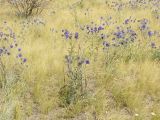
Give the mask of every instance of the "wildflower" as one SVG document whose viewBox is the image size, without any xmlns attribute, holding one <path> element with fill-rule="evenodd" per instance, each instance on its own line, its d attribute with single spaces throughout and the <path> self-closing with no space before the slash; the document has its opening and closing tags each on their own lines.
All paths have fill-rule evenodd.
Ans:
<svg viewBox="0 0 160 120">
<path fill-rule="evenodd" d="M 21 52 L 19 55 L 18 53 L 18 57 L 21 58 L 22 56 Z"/>
<path fill-rule="evenodd" d="M 143 24 L 141 27 L 142 31 L 143 30 L 146 28 L 146 24 Z"/>
<path fill-rule="evenodd" d="M 89 60 L 85 60 L 86 65 L 87 64 L 90 64 L 90 61 Z"/>
<path fill-rule="evenodd" d="M 129 23 L 129 19 L 126 19 L 125 22 L 125 24 L 128 24 Z"/>
<path fill-rule="evenodd" d="M 98 29 L 98 31 L 100 31 L 104 29 L 102 26 L 99 26 Z"/>
<path fill-rule="evenodd" d="M 21 48 L 18 48 L 18 51 L 21 51 Z"/>
<path fill-rule="evenodd" d="M 149 30 L 148 35 L 149 37 L 153 36 L 154 32 L 150 31 Z"/>
<path fill-rule="evenodd" d="M 79 37 L 79 33 L 77 31 L 75 34 L 75 39 L 77 40 Z"/>
<path fill-rule="evenodd" d="M 144 19 L 139 21 L 140 23 L 140 30 L 142 30 L 143 31 L 148 29 L 149 28 L 148 25 L 148 20 L 147 19 Z"/>
<path fill-rule="evenodd" d="M 66 38 L 67 40 L 69 37 L 69 32 L 67 31 L 66 30 L 64 34 Z"/>
<path fill-rule="evenodd" d="M 10 45 L 10 48 L 13 48 L 13 45 Z"/>
<path fill-rule="evenodd" d="M 120 31 L 114 34 L 114 36 L 115 34 L 117 38 L 124 38 L 125 34 L 124 35 L 124 31 Z"/>
<path fill-rule="evenodd" d="M 25 57 L 23 60 L 23 63 L 26 63 L 27 61 L 27 59 Z"/>
<path fill-rule="evenodd" d="M 108 42 L 104 41 L 103 44 L 105 47 L 109 47 L 110 45 Z"/>
</svg>

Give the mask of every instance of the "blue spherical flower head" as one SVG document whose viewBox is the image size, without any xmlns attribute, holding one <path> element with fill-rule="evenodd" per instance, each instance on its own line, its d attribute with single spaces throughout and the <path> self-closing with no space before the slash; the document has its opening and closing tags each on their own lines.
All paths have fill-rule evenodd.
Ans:
<svg viewBox="0 0 160 120">
<path fill-rule="evenodd" d="M 117 38 L 123 38 L 125 34 L 121 31 L 118 31 L 120 32 L 115 33 Z"/>
<path fill-rule="evenodd" d="M 125 24 L 128 24 L 129 23 L 129 19 L 126 19 L 125 22 Z"/>
<path fill-rule="evenodd" d="M 104 29 L 102 26 L 99 26 L 98 29 L 98 31 L 100 31 Z"/>
<path fill-rule="evenodd" d="M 87 64 L 90 64 L 90 61 L 89 60 L 85 60 L 86 65 Z"/>
<path fill-rule="evenodd" d="M 23 63 L 26 63 L 27 61 L 27 59 L 25 57 L 23 60 Z"/>
<path fill-rule="evenodd" d="M 69 37 L 69 32 L 66 30 L 64 33 L 66 39 L 70 38 Z"/>
<path fill-rule="evenodd" d="M 13 45 L 10 45 L 10 48 L 13 48 Z"/>
<path fill-rule="evenodd" d="M 18 57 L 21 58 L 22 56 L 21 52 L 19 55 L 18 53 Z"/>
<path fill-rule="evenodd" d="M 79 33 L 77 31 L 75 34 L 75 39 L 77 40 L 79 37 Z"/>
<path fill-rule="evenodd" d="M 0 54 L 2 54 L 3 53 L 3 49 L 0 48 Z"/>
<path fill-rule="evenodd" d="M 18 51 L 21 51 L 21 48 L 18 48 Z"/>
<path fill-rule="evenodd" d="M 148 35 L 149 37 L 153 36 L 154 32 L 150 31 L 149 30 Z"/>
</svg>

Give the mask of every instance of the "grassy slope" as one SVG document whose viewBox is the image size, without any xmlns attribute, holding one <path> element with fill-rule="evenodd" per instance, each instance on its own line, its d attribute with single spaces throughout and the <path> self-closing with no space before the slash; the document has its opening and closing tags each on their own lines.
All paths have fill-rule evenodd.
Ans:
<svg viewBox="0 0 160 120">
<path fill-rule="evenodd" d="M 24 53 L 28 60 L 29 67 L 24 70 L 23 79 L 20 81 L 10 85 L 6 90 L 0 90 L 0 120 L 10 120 L 14 119 L 19 120 L 41 120 L 60 120 L 59 115 L 63 115 L 64 109 L 58 107 L 58 90 L 63 85 L 64 73 L 64 56 L 66 52 L 66 44 L 61 37 L 61 33 L 53 34 L 51 33 L 50 28 L 52 27 L 59 30 L 66 28 L 76 30 L 75 23 L 74 9 L 69 9 L 67 4 L 72 4 L 74 0 L 68 2 L 68 3 L 61 0 L 49 6 L 49 7 L 40 17 L 45 20 L 46 25 L 30 25 L 25 34 L 25 39 L 21 44 Z M 93 62 L 87 67 L 88 81 L 89 85 L 87 86 L 94 92 L 93 99 L 87 108 L 85 114 L 75 114 L 81 111 L 81 103 L 77 104 L 73 110 L 68 112 L 66 118 L 69 116 L 75 116 L 75 120 L 80 119 L 93 119 L 96 117 L 100 119 L 107 120 L 108 117 L 112 120 L 130 120 L 134 119 L 141 120 L 160 120 L 160 97 L 160 83 L 159 85 L 160 77 L 160 66 L 158 62 L 152 60 L 148 49 L 142 49 L 131 46 L 127 51 L 123 49 L 116 51 L 123 55 L 115 63 L 113 63 L 107 68 L 103 67 L 104 56 L 100 51 L 97 62 Z M 91 0 L 84 2 L 84 8 L 76 7 L 78 22 L 82 24 L 98 20 L 100 16 L 108 16 L 112 15 L 114 19 L 118 19 L 120 23 L 127 17 L 132 15 L 134 17 L 140 19 L 145 17 L 152 21 L 151 24 L 153 29 L 159 29 L 157 23 L 151 15 L 150 10 L 130 10 L 128 9 L 124 10 L 120 13 L 116 13 L 115 11 L 108 8 L 103 4 L 103 0 L 100 2 L 92 2 Z M 0 23 L 7 21 L 17 33 L 20 33 L 20 21 L 25 21 L 25 19 L 15 17 L 9 6 L 5 5 L 0 7 Z M 125 61 L 130 54 L 134 55 L 133 59 L 140 59 L 136 61 L 132 60 L 126 63 Z M 91 9 L 90 16 L 87 18 L 84 14 L 87 8 Z M 151 115 L 151 112 L 157 113 L 155 117 Z M 6 95 L 4 91 L 11 91 Z M 135 114 L 140 114 L 136 119 Z M 142 37 L 140 41 L 145 41 Z M 109 57 L 114 57 L 111 53 Z"/>
</svg>

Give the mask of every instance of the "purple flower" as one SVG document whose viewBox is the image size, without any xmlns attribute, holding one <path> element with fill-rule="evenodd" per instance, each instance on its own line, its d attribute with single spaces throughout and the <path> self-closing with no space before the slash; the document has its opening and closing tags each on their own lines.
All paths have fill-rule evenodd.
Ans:
<svg viewBox="0 0 160 120">
<path fill-rule="evenodd" d="M 3 52 L 3 49 L 0 49 L 0 56 Z"/>
<path fill-rule="evenodd" d="M 109 47 L 110 45 L 108 42 L 104 41 L 103 43 L 104 47 Z"/>
<path fill-rule="evenodd" d="M 116 33 L 115 34 L 117 38 L 124 38 L 125 34 L 124 35 L 124 31 L 120 31 Z"/>
<path fill-rule="evenodd" d="M 87 64 L 90 64 L 90 61 L 89 60 L 85 60 L 86 65 Z"/>
<path fill-rule="evenodd" d="M 27 59 L 25 57 L 23 60 L 23 63 L 26 63 L 27 61 Z"/>
<path fill-rule="evenodd" d="M 79 33 L 77 31 L 75 34 L 75 39 L 77 40 L 79 37 Z"/>
<path fill-rule="evenodd" d="M 21 48 L 18 48 L 18 51 L 21 51 Z"/>
<path fill-rule="evenodd" d="M 125 24 L 128 24 L 129 23 L 129 19 L 126 19 L 125 22 Z"/>
<path fill-rule="evenodd" d="M 10 45 L 10 48 L 13 48 L 13 45 Z"/>
<path fill-rule="evenodd" d="M 66 30 L 64 34 L 66 39 L 67 39 L 71 36 L 69 36 L 69 32 Z"/>
<path fill-rule="evenodd" d="M 21 52 L 19 55 L 18 53 L 18 57 L 21 58 L 22 56 Z"/>
<path fill-rule="evenodd" d="M 100 31 L 104 29 L 102 26 L 99 26 L 98 29 L 98 31 Z"/>
<path fill-rule="evenodd" d="M 7 25 L 7 27 L 0 27 L 1 31 L 0 29 L 0 43 L 3 39 L 4 40 L 2 44 L 3 45 L 5 46 L 1 46 L 0 49 L 0 57 L 7 56 L 9 57 L 11 55 L 11 51 L 13 50 L 10 50 L 15 48 L 16 49 L 15 47 L 18 47 L 18 43 L 16 41 L 16 36 L 13 30 Z M 19 58 L 21 59 L 19 60 L 26 62 L 26 59 L 22 59 L 22 54 L 20 53 L 18 53 L 16 57 Z M 21 48 L 19 48 L 18 51 L 21 51 Z M 4 33 L 3 31 L 4 28 Z"/>
<path fill-rule="evenodd" d="M 140 29 L 142 30 L 146 30 L 150 27 L 148 27 L 148 22 L 150 22 L 146 19 L 141 20 L 139 21 L 140 23 Z"/>
<path fill-rule="evenodd" d="M 150 31 L 149 30 L 148 35 L 149 37 L 153 36 L 154 32 Z"/>
</svg>

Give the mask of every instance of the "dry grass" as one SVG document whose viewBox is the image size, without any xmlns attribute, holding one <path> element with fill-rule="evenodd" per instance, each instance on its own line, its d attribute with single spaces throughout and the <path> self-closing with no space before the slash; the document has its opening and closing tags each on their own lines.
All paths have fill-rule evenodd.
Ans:
<svg viewBox="0 0 160 120">
<path fill-rule="evenodd" d="M 43 20 L 45 24 L 34 25 L 30 24 L 24 33 L 22 37 L 25 40 L 19 39 L 18 40 L 23 49 L 23 54 L 27 57 L 27 66 L 21 73 L 21 79 L 17 81 L 14 77 L 14 74 L 9 74 L 8 81 L 5 89 L 0 89 L 0 120 L 61 120 L 65 119 L 82 120 L 160 120 L 160 83 L 160 66 L 159 61 L 153 60 L 150 48 L 143 47 L 139 48 L 133 45 L 126 48 L 121 48 L 116 51 L 117 55 L 122 55 L 115 61 L 114 61 L 108 66 L 104 65 L 105 56 L 101 50 L 98 51 L 97 61 L 91 59 L 91 63 L 86 67 L 86 71 L 88 84 L 87 88 L 89 92 L 89 99 L 80 101 L 74 105 L 69 106 L 69 108 L 65 108 L 59 107 L 59 99 L 58 94 L 59 90 L 64 84 L 64 79 L 65 75 L 64 68 L 65 68 L 64 57 L 67 52 L 68 44 L 61 36 L 61 29 L 67 28 L 75 31 L 79 29 L 75 25 L 76 19 L 81 25 L 93 21 L 98 22 L 99 16 L 111 16 L 118 21 L 117 25 L 130 16 L 139 19 L 146 18 L 151 21 L 150 25 L 154 30 L 159 30 L 159 21 L 155 20 L 151 13 L 150 9 L 144 11 L 143 9 L 137 10 L 125 9 L 119 13 L 109 8 L 104 4 L 104 0 L 94 0 L 96 1 L 88 0 L 84 1 L 82 9 L 80 5 L 76 6 L 71 9 L 70 6 L 76 1 L 72 0 L 60 0 L 58 1 L 53 1 L 41 15 L 28 18 L 29 19 L 39 18 Z M 22 21 L 27 22 L 25 18 L 16 17 L 11 7 L 6 4 L 0 6 L 0 23 L 6 22 L 16 31 L 17 35 L 21 34 L 22 25 L 20 24 Z M 5 61 L 9 72 L 13 71 L 14 58 Z M 141 36 L 139 36 L 141 43 L 145 45 L 145 39 Z M 84 14 L 89 7 L 89 17 L 85 16 Z M 53 33 L 49 30 L 53 28 L 59 32 L 57 33 Z M 79 43 L 85 46 L 83 39 L 79 39 Z M 112 49 L 109 58 L 115 57 Z M 108 31 L 114 29 L 114 26 L 105 29 Z M 131 59 L 127 62 L 126 62 L 129 55 L 133 55 Z M 159 39 L 154 40 L 158 43 Z M 83 31 L 80 35 L 83 36 Z"/>
</svg>

